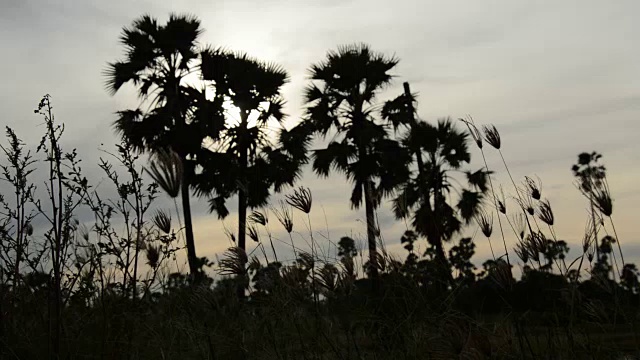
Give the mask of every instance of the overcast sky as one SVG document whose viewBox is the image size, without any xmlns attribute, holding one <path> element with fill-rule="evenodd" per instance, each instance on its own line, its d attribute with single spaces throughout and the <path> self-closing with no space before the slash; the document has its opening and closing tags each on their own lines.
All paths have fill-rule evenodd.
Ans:
<svg viewBox="0 0 640 360">
<path fill-rule="evenodd" d="M 385 97 L 399 94 L 403 80 L 411 82 L 412 90 L 419 93 L 419 117 L 430 122 L 447 115 L 456 118 L 471 114 L 479 124 L 494 123 L 502 134 L 504 155 L 516 180 L 536 173 L 543 181 L 543 195 L 550 200 L 556 216 L 558 236 L 578 250 L 586 218 L 586 203 L 574 186 L 570 168 L 579 152 L 595 150 L 603 154 L 615 200 L 614 219 L 627 258 L 640 261 L 640 232 L 637 227 L 640 177 L 640 50 L 638 44 L 640 3 L 636 1 L 437 1 L 321 0 L 145 1 L 58 1 L 0 0 L 0 80 L 0 124 L 12 127 L 33 146 L 42 134 L 41 120 L 32 112 L 43 94 L 52 94 L 57 119 L 66 123 L 65 147 L 78 149 L 91 179 L 98 183 L 103 176 L 96 167 L 101 142 L 107 150 L 118 141 L 111 129 L 115 111 L 138 105 L 131 88 L 111 97 L 104 89 L 102 72 L 107 62 L 119 60 L 124 52 L 117 39 L 122 28 L 145 12 L 164 22 L 170 12 L 191 13 L 199 17 L 206 31 L 201 42 L 243 51 L 263 60 L 277 62 L 289 72 L 292 81 L 284 89 L 290 124 L 297 122 L 301 113 L 301 91 L 306 84 L 307 66 L 323 59 L 327 50 L 349 43 L 366 42 L 374 49 L 402 59 L 394 71 L 398 78 Z M 318 179 L 308 170 L 300 183 L 311 188 L 314 195 L 313 229 L 322 232 L 336 242 L 343 235 L 364 238 L 364 212 L 349 209 L 350 184 L 338 173 L 327 179 Z M 219 220 L 207 214 L 205 201 L 195 202 L 195 222 L 198 256 L 213 255 L 229 246 Z M 386 245 L 398 249 L 404 223 L 392 220 L 387 205 L 378 212 Z M 498 154 L 489 151 L 487 158 L 507 192 L 513 192 Z M 478 237 L 478 263 L 489 256 L 486 241 Z M 305 234 L 304 219 L 296 214 L 296 229 Z M 481 159 L 475 151 L 471 168 L 481 168 Z M 236 228 L 234 212 L 225 222 L 227 227 Z M 272 218 L 272 230 L 279 228 Z"/>
</svg>

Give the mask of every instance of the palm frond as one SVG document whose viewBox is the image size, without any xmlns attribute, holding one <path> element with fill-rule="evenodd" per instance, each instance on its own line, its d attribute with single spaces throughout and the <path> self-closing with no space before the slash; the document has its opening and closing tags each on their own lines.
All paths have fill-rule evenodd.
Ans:
<svg viewBox="0 0 640 360">
<path fill-rule="evenodd" d="M 302 122 L 289 130 L 283 129 L 278 133 L 279 142 L 281 149 L 290 155 L 294 159 L 302 163 L 306 163 L 307 159 L 307 150 L 312 140 L 311 136 L 313 131 L 308 122 Z"/>
<path fill-rule="evenodd" d="M 361 205 L 363 200 L 363 195 L 364 193 L 363 188 L 364 184 L 360 181 L 356 181 L 352 190 L 351 196 L 350 199 L 350 205 L 352 209 L 356 209 L 360 208 Z"/>
<path fill-rule="evenodd" d="M 472 186 L 476 188 L 483 193 L 487 192 L 489 188 L 488 189 L 489 182 L 489 178 L 493 172 L 481 169 L 474 172 L 465 171 L 466 178 L 468 183 Z"/>
<path fill-rule="evenodd" d="M 395 216 L 399 219 L 405 218 L 409 216 L 410 211 L 420 200 L 418 196 L 418 193 L 415 182 L 410 181 L 405 184 L 401 189 L 399 194 L 392 200 L 392 208 Z"/>
<path fill-rule="evenodd" d="M 462 191 L 461 197 L 457 205 L 457 207 L 463 220 L 468 224 L 474 217 L 478 216 L 481 210 L 481 205 L 483 196 L 481 193 L 472 191 L 466 189 Z"/>
<path fill-rule="evenodd" d="M 179 53 L 182 57 L 182 62 L 186 62 L 196 57 L 195 51 L 197 40 L 203 32 L 200 21 L 195 15 L 187 14 L 179 14 L 171 13 L 166 24 L 159 29 L 158 39 L 156 39 L 156 45 L 163 49 L 166 54 L 175 51 Z"/>
<path fill-rule="evenodd" d="M 467 134 L 456 129 L 452 121 L 449 118 L 439 119 L 437 127 L 438 140 L 442 147 L 441 152 L 443 157 L 452 168 L 457 169 L 465 163 L 469 163 L 471 157 L 467 143 Z"/>
<path fill-rule="evenodd" d="M 130 144 L 138 151 L 144 151 L 145 147 L 145 140 L 144 140 L 146 133 L 141 120 L 144 116 L 140 110 L 136 109 L 137 110 L 126 110 L 117 112 L 118 118 L 113 123 L 113 127 L 117 135 L 121 136 L 126 142 Z"/>
<path fill-rule="evenodd" d="M 219 219 L 223 219 L 227 216 L 229 215 L 229 211 L 226 206 L 225 202 L 225 198 L 221 196 L 215 196 L 217 197 L 213 197 L 208 200 L 209 204 L 209 211 L 213 213 L 214 212 L 217 214 Z"/>
<path fill-rule="evenodd" d="M 336 170 L 343 172 L 347 172 L 350 168 L 350 160 L 355 158 L 357 151 L 356 147 L 344 141 L 342 142 L 332 142 L 324 149 L 315 150 L 312 155 L 313 161 L 313 168 L 316 173 L 321 176 L 328 176 L 330 169 L 334 168 Z"/>
<path fill-rule="evenodd" d="M 111 96 L 115 95 L 120 88 L 125 84 L 129 82 L 137 83 L 140 79 L 139 71 L 143 69 L 139 64 L 127 62 L 117 61 L 112 63 L 108 63 L 106 68 L 103 72 L 103 76 L 105 76 L 105 89 Z"/>
<path fill-rule="evenodd" d="M 415 115 L 414 111 L 412 111 L 413 107 L 411 104 L 415 102 L 415 98 L 412 94 L 409 98 L 406 94 L 402 94 L 394 99 L 386 102 L 383 106 L 381 113 L 382 118 L 391 122 L 396 130 L 401 125 L 407 125 L 412 121 Z"/>
</svg>

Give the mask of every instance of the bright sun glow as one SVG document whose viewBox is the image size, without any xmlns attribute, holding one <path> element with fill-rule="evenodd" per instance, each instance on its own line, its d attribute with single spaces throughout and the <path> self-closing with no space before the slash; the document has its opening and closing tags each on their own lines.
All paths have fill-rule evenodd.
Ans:
<svg viewBox="0 0 640 360">
<path fill-rule="evenodd" d="M 223 104 L 225 111 L 226 124 L 228 128 L 238 126 L 241 121 L 240 110 L 229 101 L 228 101 Z M 273 119 L 270 119 L 264 129 L 264 131 L 274 144 L 275 143 L 278 132 L 283 126 Z M 185 85 L 189 85 L 198 88 L 202 88 L 203 84 L 200 78 L 196 74 L 192 73 L 184 77 L 183 81 Z M 248 128 L 252 128 L 257 125 L 258 111 L 252 111 L 248 119 Z M 206 148 L 220 150 L 219 144 L 209 139 L 205 139 L 202 145 Z M 215 90 L 208 86 L 205 90 L 205 95 L 208 100 L 212 100 L 215 94 Z M 267 107 L 269 105 L 263 104 L 261 105 Z"/>
</svg>

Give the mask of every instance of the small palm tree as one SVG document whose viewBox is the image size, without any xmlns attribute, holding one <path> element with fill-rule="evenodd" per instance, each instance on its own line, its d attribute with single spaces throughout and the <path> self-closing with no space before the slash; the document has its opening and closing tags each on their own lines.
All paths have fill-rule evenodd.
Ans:
<svg viewBox="0 0 640 360">
<path fill-rule="evenodd" d="M 457 186 L 451 180 L 451 172 L 460 171 L 463 165 L 470 162 L 470 155 L 467 143 L 467 134 L 456 129 L 450 119 L 440 119 L 436 126 L 420 121 L 410 122 L 410 129 L 403 141 L 405 147 L 420 160 L 418 172 L 406 182 L 393 202 L 394 213 L 399 218 L 412 217 L 412 224 L 416 231 L 427 238 L 427 241 L 436 249 L 436 258 L 441 266 L 442 275 L 450 279 L 451 275 L 448 269 L 443 243 L 449 240 L 463 228 L 464 223 L 468 223 L 480 214 L 483 196 L 488 189 L 488 172 L 483 170 L 473 172 L 465 171 L 468 187 Z M 458 193 L 458 202 L 453 204 L 447 199 L 452 190 Z"/>
<path fill-rule="evenodd" d="M 285 117 L 283 110 L 284 101 L 281 95 L 281 89 L 288 81 L 288 75 L 281 67 L 256 60 L 243 53 L 234 53 L 218 49 L 207 49 L 202 54 L 201 72 L 204 80 L 212 81 L 215 86 L 216 98 L 238 110 L 240 115 L 239 122 L 228 121 L 219 139 L 213 146 L 203 150 L 200 155 L 204 170 L 197 176 L 195 183 L 199 193 L 209 196 L 210 210 L 217 213 L 220 218 L 226 217 L 229 213 L 225 203 L 227 198 L 238 194 L 238 247 L 246 251 L 247 208 L 254 208 L 266 205 L 272 188 L 278 193 L 285 185 L 292 185 L 300 174 L 301 166 L 306 160 L 304 140 L 300 143 L 301 147 L 296 148 L 289 140 L 289 149 L 279 148 L 270 138 L 273 123 L 281 124 Z M 287 137 L 288 132 L 281 129 L 281 137 Z"/>
<path fill-rule="evenodd" d="M 313 151 L 313 167 L 318 175 L 327 176 L 332 168 L 345 174 L 354 185 L 350 201 L 353 208 L 359 208 L 364 200 L 367 225 L 367 235 L 370 259 L 368 273 L 373 279 L 377 278 L 378 271 L 377 258 L 376 229 L 374 213 L 382 198 L 391 194 L 396 187 L 408 174 L 407 164 L 409 157 L 399 143 L 389 137 L 390 122 L 382 120 L 379 115 L 379 106 L 376 102 L 378 94 L 391 83 L 392 75 L 388 73 L 397 65 L 398 60 L 373 51 L 366 44 L 339 47 L 337 51 L 329 51 L 324 61 L 311 66 L 311 84 L 306 88 L 305 100 L 307 105 L 306 114 L 307 130 L 325 137 L 331 132 L 335 135 L 326 148 Z"/>
<path fill-rule="evenodd" d="M 113 95 L 125 84 L 130 83 L 137 87 L 139 96 L 148 106 L 148 112 L 140 109 L 120 111 L 114 125 L 116 130 L 125 140 L 140 152 L 149 151 L 153 153 L 168 150 L 175 152 L 182 163 L 181 192 L 188 260 L 192 276 L 197 276 L 200 267 L 196 253 L 190 207 L 190 194 L 189 189 L 195 166 L 195 156 L 200 150 L 203 139 L 209 137 L 216 138 L 224 123 L 221 111 L 221 103 L 207 100 L 204 91 L 200 91 L 186 84 L 185 78 L 197 69 L 197 40 L 202 32 L 199 20 L 191 16 L 171 14 L 166 24 L 160 25 L 156 19 L 147 14 L 135 20 L 131 27 L 124 27 L 120 40 L 126 49 L 124 60 L 109 63 L 105 73 L 107 90 Z"/>
</svg>

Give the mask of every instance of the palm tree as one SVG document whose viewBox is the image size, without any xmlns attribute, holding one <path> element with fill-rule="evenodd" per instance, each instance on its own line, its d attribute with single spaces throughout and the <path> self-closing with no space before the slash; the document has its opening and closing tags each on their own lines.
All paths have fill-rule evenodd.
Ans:
<svg viewBox="0 0 640 360">
<path fill-rule="evenodd" d="M 182 162 L 181 194 L 183 215 L 185 222 L 185 234 L 189 267 L 193 277 L 198 278 L 200 266 L 196 253 L 190 207 L 190 194 L 189 190 L 195 166 L 195 156 L 200 150 L 203 139 L 208 136 L 216 139 L 224 123 L 221 111 L 221 103 L 207 100 L 204 91 L 200 91 L 186 84 L 185 78 L 197 70 L 197 40 L 202 32 L 199 20 L 192 16 L 171 14 L 166 24 L 161 25 L 149 15 L 145 15 L 135 20 L 131 27 L 125 27 L 120 38 L 120 43 L 126 47 L 125 60 L 109 63 L 105 72 L 107 89 L 113 96 L 124 84 L 131 83 L 138 88 L 138 94 L 142 101 L 148 105 L 148 110 L 144 111 L 140 109 L 119 111 L 118 118 L 114 123 L 116 131 L 139 152 L 149 151 L 153 153 L 166 150 L 174 151 Z"/>
<path fill-rule="evenodd" d="M 209 196 L 210 210 L 217 213 L 220 219 L 226 217 L 229 212 L 225 203 L 227 199 L 236 194 L 238 195 L 238 247 L 246 252 L 246 230 L 247 208 L 254 208 L 266 205 L 272 188 L 278 193 L 285 185 L 292 185 L 300 174 L 300 167 L 306 160 L 306 139 L 298 140 L 298 144 L 294 144 L 288 131 L 280 130 L 280 139 L 288 139 L 286 148 L 278 148 L 270 138 L 272 131 L 269 122 L 281 125 L 285 117 L 283 111 L 284 101 L 281 95 L 281 89 L 288 81 L 288 76 L 285 70 L 276 65 L 261 62 L 243 53 L 234 53 L 220 49 L 208 49 L 202 52 L 201 72 L 204 80 L 212 81 L 215 86 L 215 97 L 239 111 L 240 117 L 239 121 L 229 120 L 219 140 L 212 147 L 202 150 L 200 157 L 203 167 L 202 172 L 196 176 L 196 186 L 200 194 Z"/>
<path fill-rule="evenodd" d="M 378 261 L 374 212 L 383 197 L 391 194 L 396 187 L 408 174 L 407 164 L 409 157 L 398 142 L 391 139 L 389 135 L 390 122 L 380 120 L 376 99 L 378 94 L 391 83 L 392 77 L 389 73 L 397 64 L 398 60 L 373 51 L 365 44 L 339 47 L 337 52 L 329 51 L 325 60 L 311 66 L 311 84 L 306 88 L 305 99 L 307 105 L 306 119 L 313 134 L 321 134 L 325 139 L 329 132 L 333 132 L 334 136 L 325 149 L 315 150 L 313 154 L 313 167 L 317 174 L 326 177 L 332 168 L 345 174 L 354 185 L 350 201 L 353 208 L 359 208 L 364 198 L 367 226 L 367 237 L 370 257 L 368 271 L 370 277 L 376 281 L 378 274 Z"/>
<path fill-rule="evenodd" d="M 474 172 L 464 171 L 469 187 L 464 187 L 458 182 L 454 184 L 451 172 L 461 171 L 463 165 L 470 162 L 470 155 L 467 143 L 467 134 L 456 129 L 450 119 L 440 119 L 436 126 L 425 122 L 408 119 L 404 122 L 409 124 L 409 130 L 403 140 L 404 146 L 414 155 L 419 171 L 404 184 L 399 194 L 393 201 L 394 214 L 399 218 L 412 217 L 412 225 L 417 232 L 426 237 L 428 242 L 435 248 L 437 261 L 441 265 L 439 270 L 444 278 L 450 280 L 451 276 L 443 247 L 443 242 L 451 240 L 452 236 L 462 230 L 464 223 L 468 223 L 480 214 L 484 194 L 488 189 L 488 171 L 480 170 Z M 454 205 L 447 198 L 453 190 L 457 192 L 458 200 Z"/>
</svg>

